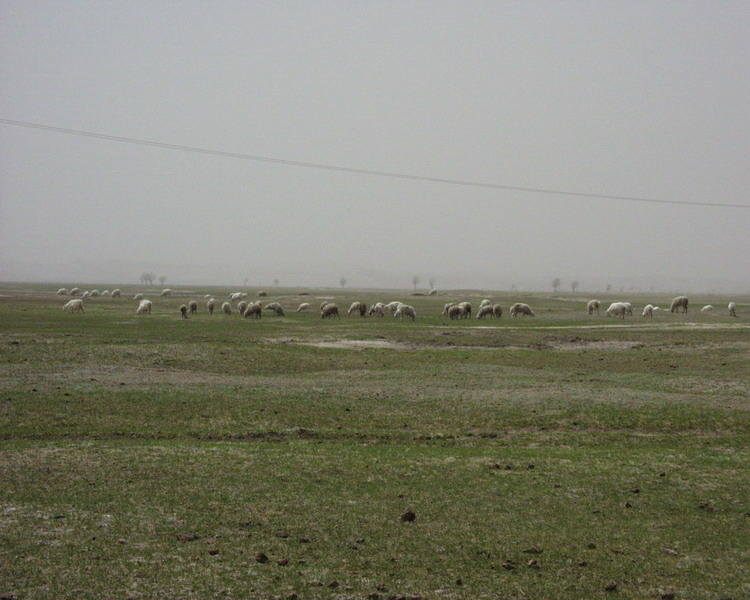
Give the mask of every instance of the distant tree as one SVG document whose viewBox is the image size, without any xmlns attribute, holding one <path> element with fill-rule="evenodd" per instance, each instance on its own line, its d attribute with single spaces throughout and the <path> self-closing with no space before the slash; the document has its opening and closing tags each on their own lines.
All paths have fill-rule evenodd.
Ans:
<svg viewBox="0 0 750 600">
<path fill-rule="evenodd" d="M 580 284 L 579 283 L 578 281 L 573 281 L 571 284 L 571 288 L 574 293 L 575 293 Z"/>
<path fill-rule="evenodd" d="M 511 291 L 517 291 L 517 289 L 518 289 L 516 284 L 512 284 L 511 287 Z"/>
<path fill-rule="evenodd" d="M 428 281 L 428 283 L 430 287 L 430 289 L 434 289 L 435 287 L 435 277 L 433 276 L 431 276 Z"/>
<path fill-rule="evenodd" d="M 274 286 L 278 287 L 279 285 L 279 279 L 274 279 Z"/>
<path fill-rule="evenodd" d="M 342 288 L 344 288 L 347 282 L 347 281 L 346 277 L 341 277 L 339 281 L 340 284 Z"/>
<path fill-rule="evenodd" d="M 555 278 L 552 282 L 552 286 L 555 293 L 557 293 L 558 290 L 561 284 L 561 280 L 559 278 Z"/>
<path fill-rule="evenodd" d="M 244 280 L 244 287 L 247 287 L 248 286 L 249 278 L 245 277 Z"/>
<path fill-rule="evenodd" d="M 150 272 L 145 272 L 141 274 L 141 282 L 145 285 L 152 285 L 154 280 L 156 277 L 154 273 Z"/>
<path fill-rule="evenodd" d="M 162 275 L 163 276 L 159 276 L 158 280 L 161 285 L 163 286 L 167 279 L 167 277 Z"/>
<path fill-rule="evenodd" d="M 610 284 L 606 284 L 606 292 L 609 293 L 612 289 L 612 285 Z"/>
<path fill-rule="evenodd" d="M 417 286 L 420 282 L 420 278 L 418 275 L 414 275 L 412 278 L 412 282 L 415 290 L 417 289 Z"/>
</svg>

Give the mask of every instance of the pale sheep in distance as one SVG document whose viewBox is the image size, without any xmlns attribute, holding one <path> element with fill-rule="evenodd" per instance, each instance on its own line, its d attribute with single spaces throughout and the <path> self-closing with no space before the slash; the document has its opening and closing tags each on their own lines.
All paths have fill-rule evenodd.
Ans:
<svg viewBox="0 0 750 600">
<path fill-rule="evenodd" d="M 227 315 L 231 315 L 232 313 L 232 308 L 230 303 L 225 301 L 222 305 L 222 311 Z"/>
<path fill-rule="evenodd" d="M 653 317 L 653 309 L 654 309 L 653 305 L 649 304 L 647 304 L 644 308 L 642 313 L 642 317 L 654 318 Z"/>
<path fill-rule="evenodd" d="M 236 293 L 231 293 L 229 296 L 231 301 L 238 301 L 242 299 L 242 293 L 240 292 L 234 292 Z"/>
<path fill-rule="evenodd" d="M 378 302 L 378 303 L 372 305 L 367 313 L 372 316 L 377 316 L 384 317 L 385 313 L 385 308 L 383 304 Z"/>
<path fill-rule="evenodd" d="M 259 291 L 257 295 L 259 296 L 257 297 L 265 297 L 267 296 L 267 292 L 263 291 Z"/>
<path fill-rule="evenodd" d="M 114 298 L 116 297 L 120 297 L 121 295 L 121 291 L 119 288 L 115 288 L 117 289 L 112 290 L 111 296 Z"/>
<path fill-rule="evenodd" d="M 491 301 L 488 299 L 483 299 L 480 303 L 479 307 L 480 309 L 484 306 L 491 305 Z"/>
<path fill-rule="evenodd" d="M 70 290 L 70 296 L 77 296 L 80 292 L 79 288 L 77 287 L 75 287 Z"/>
<path fill-rule="evenodd" d="M 306 311 L 311 309 L 311 305 L 309 303 L 305 302 L 301 303 L 296 311 L 297 312 L 301 312 Z"/>
<path fill-rule="evenodd" d="M 728 304 L 728 308 L 729 316 L 736 317 L 737 317 L 736 310 L 736 305 L 733 301 Z"/>
<path fill-rule="evenodd" d="M 503 312 L 502 308 L 500 304 L 494 304 L 492 308 L 493 308 L 493 313 L 494 317 L 499 318 L 503 317 L 502 316 Z"/>
<path fill-rule="evenodd" d="M 471 316 L 472 311 L 472 307 L 471 303 L 465 301 L 458 304 L 463 310 L 464 311 L 464 315 L 466 318 L 470 318 Z"/>
<path fill-rule="evenodd" d="M 625 308 L 626 312 L 629 316 L 633 316 L 632 308 L 632 304 L 629 302 L 622 302 L 622 303 Z"/>
<path fill-rule="evenodd" d="M 198 302 L 194 300 L 191 300 L 188 304 L 188 306 L 190 314 L 197 314 L 198 310 Z"/>
<path fill-rule="evenodd" d="M 83 296 L 82 294 L 82 299 L 88 299 L 90 296 L 90 292 L 88 291 L 84 291 Z"/>
<path fill-rule="evenodd" d="M 133 297 L 133 301 L 139 301 L 144 299 L 144 294 L 142 293 L 138 293 Z"/>
<path fill-rule="evenodd" d="M 600 313 L 601 302 L 597 299 L 591 299 L 587 304 L 587 314 L 590 315 L 594 314 L 595 311 L 597 315 Z"/>
<path fill-rule="evenodd" d="M 428 292 L 428 296 L 436 296 L 437 294 L 437 290 L 433 288 Z"/>
<path fill-rule="evenodd" d="M 446 303 L 444 306 L 443 313 L 442 311 L 442 316 L 448 316 L 449 314 L 449 309 L 454 306 L 455 306 L 455 303 Z"/>
<path fill-rule="evenodd" d="M 340 318 L 339 313 L 338 306 L 332 303 L 328 303 L 322 308 L 321 313 L 321 318 L 334 318 L 332 317 Z"/>
<path fill-rule="evenodd" d="M 204 295 L 204 300 L 208 301 L 212 296 L 211 294 L 208 294 Z"/>
<path fill-rule="evenodd" d="M 535 314 L 529 305 L 524 303 L 516 303 L 511 306 L 510 310 L 510 314 L 513 319 L 518 315 L 535 317 Z"/>
<path fill-rule="evenodd" d="M 172 295 L 172 290 L 168 288 L 161 291 L 163 292 L 160 293 L 160 297 L 171 297 Z"/>
<path fill-rule="evenodd" d="M 278 317 L 282 317 L 285 316 L 285 313 L 282 306 L 278 305 L 274 310 L 274 314 Z"/>
<path fill-rule="evenodd" d="M 143 299 L 140 302 L 138 307 L 135 314 L 151 314 L 152 306 L 151 300 Z"/>
<path fill-rule="evenodd" d="M 711 305 L 705 305 L 700 309 L 702 313 L 713 311 L 714 309 L 715 308 Z"/>
<path fill-rule="evenodd" d="M 356 301 L 351 304 L 351 305 L 348 311 L 347 310 L 347 315 L 351 315 L 353 313 L 359 313 L 360 316 L 363 317 L 365 316 L 367 310 L 367 306 L 364 302 Z"/>
<path fill-rule="evenodd" d="M 277 302 L 271 302 L 264 307 L 264 310 L 268 310 L 275 311 L 279 308 L 281 308 L 281 305 Z"/>
<path fill-rule="evenodd" d="M 403 319 L 404 316 L 410 317 L 413 322 L 416 318 L 416 311 L 411 305 L 401 304 L 398 308 L 394 314 L 394 318 Z"/>
<path fill-rule="evenodd" d="M 403 303 L 399 301 L 393 301 L 384 306 L 386 306 L 386 307 L 392 314 L 396 312 L 401 304 Z"/>
<path fill-rule="evenodd" d="M 665 310 L 660 307 L 656 306 L 653 307 L 653 312 L 659 312 Z"/>
<path fill-rule="evenodd" d="M 484 305 L 480 305 L 480 306 L 477 312 L 477 319 L 484 319 L 484 317 L 488 315 L 494 317 L 493 307 L 488 304 Z"/>
<path fill-rule="evenodd" d="M 212 315 L 214 311 L 216 302 L 214 298 L 212 296 L 207 302 L 206 307 L 207 305 L 207 310 L 209 315 Z"/>
<path fill-rule="evenodd" d="M 61 288 L 55 293 L 58 295 L 66 295 L 68 294 L 68 290 L 65 288 Z"/>
<path fill-rule="evenodd" d="M 63 304 L 62 310 L 68 312 L 79 312 L 84 313 L 83 303 L 83 299 L 74 299 L 69 301 L 64 305 Z"/>
<path fill-rule="evenodd" d="M 613 302 L 610 306 L 605 312 L 606 316 L 611 317 L 620 317 L 622 320 L 628 312 L 626 305 L 622 302 Z"/>
<path fill-rule="evenodd" d="M 249 304 L 245 310 L 244 315 L 245 318 L 256 318 L 260 319 L 262 316 L 262 308 L 260 302 L 253 302 Z"/>
<path fill-rule="evenodd" d="M 247 301 L 242 300 L 238 302 L 237 307 L 238 312 L 239 311 L 240 315 L 243 315 L 246 309 L 247 309 L 248 303 Z"/>
<path fill-rule="evenodd" d="M 105 290 L 101 292 L 101 296 L 104 297 L 108 297 L 112 294 L 111 293 L 109 290 Z"/>
<path fill-rule="evenodd" d="M 448 310 L 448 315 L 451 320 L 463 318 L 466 314 L 464 308 L 459 305 L 452 305 Z"/>
<path fill-rule="evenodd" d="M 90 292 L 90 297 L 99 297 L 101 294 L 99 290 L 97 289 L 95 289 Z"/>
<path fill-rule="evenodd" d="M 183 318 L 186 319 L 188 318 L 188 309 L 187 305 L 183 304 L 182 304 L 179 309 Z"/>
<path fill-rule="evenodd" d="M 684 313 L 688 313 L 688 298 L 685 296 L 678 296 L 673 299 L 671 303 L 670 312 L 674 313 L 676 312 L 680 312 L 679 309 L 682 308 Z"/>
</svg>

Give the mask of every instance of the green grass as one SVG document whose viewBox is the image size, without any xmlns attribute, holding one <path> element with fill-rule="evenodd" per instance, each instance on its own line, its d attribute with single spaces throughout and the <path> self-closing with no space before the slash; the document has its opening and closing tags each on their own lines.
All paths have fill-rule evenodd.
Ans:
<svg viewBox="0 0 750 600">
<path fill-rule="evenodd" d="M 184 322 L 176 307 L 212 291 L 221 303 L 230 290 L 177 290 L 177 297 L 154 300 L 154 315 L 135 316 L 132 298 L 87 300 L 85 315 L 63 314 L 53 286 L 7 285 L 0 290 L 0 595 L 18 598 L 369 598 L 647 598 L 736 599 L 750 596 L 750 346 L 747 298 L 736 298 L 741 318 L 697 313 L 703 299 L 695 298 L 689 315 L 660 315 L 651 322 L 635 316 L 623 322 L 584 314 L 585 299 L 464 291 L 432 298 L 391 292 L 325 290 L 301 297 L 298 290 L 278 290 L 288 317 L 251 320 L 202 313 Z M 357 317 L 321 321 L 316 309 L 323 296 L 334 296 L 343 313 L 353 299 L 410 301 L 418 310 L 416 323 Z M 468 298 L 476 305 L 485 295 L 502 304 L 507 314 L 500 320 L 451 321 L 439 315 L 445 301 Z M 514 300 L 530 302 L 538 318 L 509 319 L 506 311 Z M 634 298 L 636 306 L 647 301 L 669 306 L 669 298 Z M 302 300 L 314 305 L 311 314 L 292 311 Z M 704 302 L 725 307 L 728 299 L 707 297 Z M 399 519 L 407 509 L 417 514 L 413 523 Z"/>
</svg>

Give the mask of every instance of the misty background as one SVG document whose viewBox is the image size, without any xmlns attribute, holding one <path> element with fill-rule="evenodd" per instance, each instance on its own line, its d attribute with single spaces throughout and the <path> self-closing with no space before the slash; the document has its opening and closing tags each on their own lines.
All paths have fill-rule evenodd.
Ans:
<svg viewBox="0 0 750 600">
<path fill-rule="evenodd" d="M 263 2 L 94 2 L 5 0 L 0 5 L 0 118 L 140 140 L 286 160 L 499 185 L 687 202 L 750 205 L 750 2 L 449 2 Z M 654 203 L 465 186 L 300 167 L 79 136 L 0 122 L 0 280 L 137 284 L 144 270 L 168 277 L 165 285 L 211 284 L 265 286 L 338 286 L 343 275 L 349 287 L 411 288 L 414 274 L 423 290 L 432 276 L 438 288 L 550 289 L 553 278 L 580 282 L 579 290 L 625 289 L 692 291 L 749 291 L 750 209 Z"/>
</svg>

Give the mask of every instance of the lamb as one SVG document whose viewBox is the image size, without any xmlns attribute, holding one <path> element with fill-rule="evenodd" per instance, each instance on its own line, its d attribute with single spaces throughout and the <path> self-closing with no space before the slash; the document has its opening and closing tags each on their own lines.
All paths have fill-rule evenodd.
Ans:
<svg viewBox="0 0 750 600">
<path fill-rule="evenodd" d="M 409 317 L 414 321 L 416 317 L 416 311 L 411 305 L 401 304 L 398 308 L 394 314 L 394 318 L 397 317 L 401 319 L 405 316 Z"/>
<path fill-rule="evenodd" d="M 214 311 L 216 302 L 214 298 L 212 296 L 207 302 L 207 310 L 209 315 L 212 315 Z"/>
<path fill-rule="evenodd" d="M 597 315 L 600 313 L 601 302 L 597 299 L 592 299 L 587 304 L 587 314 L 590 315 L 594 314 L 595 311 Z"/>
<path fill-rule="evenodd" d="M 706 305 L 701 308 L 701 312 L 706 313 L 704 312 L 709 312 L 714 310 L 714 307 L 711 305 Z"/>
<path fill-rule="evenodd" d="M 248 306 L 248 302 L 241 300 L 237 305 L 237 309 L 240 313 L 240 315 L 243 315 Z"/>
<path fill-rule="evenodd" d="M 97 289 L 95 289 L 90 292 L 90 297 L 99 297 L 100 295 L 100 291 Z"/>
<path fill-rule="evenodd" d="M 340 318 L 337 304 L 329 303 L 324 306 L 321 311 L 321 318 L 334 318 L 332 317 Z"/>
<path fill-rule="evenodd" d="M 151 300 L 143 299 L 140 302 L 138 307 L 135 314 L 151 314 L 152 306 Z"/>
<path fill-rule="evenodd" d="M 455 306 L 455 303 L 446 303 L 444 306 L 443 313 L 442 311 L 442 316 L 448 316 L 449 312 L 449 309 L 454 306 Z"/>
<path fill-rule="evenodd" d="M 736 310 L 736 306 L 735 302 L 731 301 L 728 305 L 729 316 L 736 317 L 737 317 Z"/>
<path fill-rule="evenodd" d="M 168 288 L 161 291 L 163 292 L 160 293 L 160 297 L 171 297 L 172 295 L 172 290 Z"/>
<path fill-rule="evenodd" d="M 77 296 L 80 292 L 79 288 L 77 287 L 75 287 L 70 290 L 70 296 Z"/>
<path fill-rule="evenodd" d="M 511 306 L 510 310 L 510 314 L 513 319 L 518 315 L 526 316 L 530 316 L 534 317 L 535 314 L 528 304 L 520 303 L 516 303 Z"/>
<path fill-rule="evenodd" d="M 111 296 L 114 298 L 116 297 L 120 297 L 121 295 L 121 291 L 119 288 L 115 288 L 117 289 L 112 290 Z"/>
<path fill-rule="evenodd" d="M 468 302 L 464 301 L 464 302 L 459 303 L 459 306 L 463 308 L 464 312 L 464 316 L 467 318 L 471 318 L 472 309 L 472 305 Z"/>
<path fill-rule="evenodd" d="M 683 308 L 682 312 L 687 313 L 688 311 L 688 298 L 685 296 L 678 296 L 673 299 L 671 303 L 670 310 L 671 313 L 680 312 L 678 308 Z"/>
<path fill-rule="evenodd" d="M 225 301 L 222 305 L 222 311 L 227 315 L 231 315 L 232 313 L 232 308 L 230 303 Z"/>
<path fill-rule="evenodd" d="M 311 305 L 310 304 L 305 302 L 300 304 L 296 312 L 302 312 L 311 309 Z"/>
<path fill-rule="evenodd" d="M 653 305 L 649 304 L 647 304 L 644 308 L 642 313 L 642 317 L 654 318 L 653 317 L 653 309 L 654 309 Z"/>
<path fill-rule="evenodd" d="M 83 303 L 83 299 L 74 299 L 69 301 L 64 305 L 63 304 L 62 310 L 68 312 L 79 312 L 84 313 Z"/>
<path fill-rule="evenodd" d="M 144 294 L 142 293 L 138 293 L 133 297 L 133 301 L 139 301 L 144 299 Z"/>
<path fill-rule="evenodd" d="M 188 304 L 188 306 L 190 314 L 197 314 L 198 310 L 198 305 L 197 301 L 193 300 L 191 300 Z"/>
<path fill-rule="evenodd" d="M 58 295 L 66 295 L 68 294 L 68 290 L 65 288 L 61 288 L 55 293 Z"/>
<path fill-rule="evenodd" d="M 249 304 L 245 310 L 244 315 L 245 318 L 256 318 L 260 319 L 262 316 L 262 311 L 260 302 L 253 302 Z"/>
<path fill-rule="evenodd" d="M 626 305 L 622 302 L 616 302 L 611 304 L 609 308 L 604 313 L 609 317 L 611 316 L 620 317 L 622 320 L 628 312 Z"/>
<path fill-rule="evenodd" d="M 179 309 L 183 318 L 186 319 L 188 318 L 188 309 L 187 305 L 183 304 L 182 304 Z"/>
<path fill-rule="evenodd" d="M 351 305 L 346 315 L 350 315 L 354 312 L 356 313 L 358 312 L 361 317 L 365 316 L 367 310 L 367 306 L 364 302 L 356 301 L 351 304 Z"/>
<path fill-rule="evenodd" d="M 493 307 L 488 304 L 486 305 L 480 306 L 477 312 L 477 319 L 484 319 L 484 317 L 488 315 L 494 317 Z"/>
<path fill-rule="evenodd" d="M 503 312 L 501 305 L 497 304 L 494 304 L 492 308 L 493 308 L 493 313 L 494 317 L 499 318 L 503 317 L 502 316 Z"/>
</svg>

